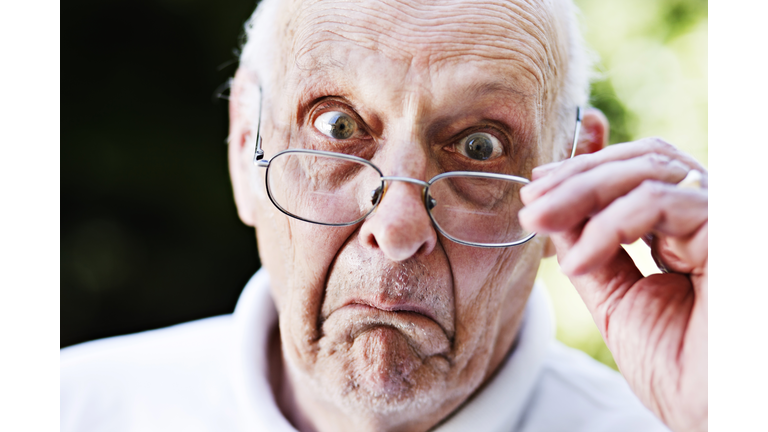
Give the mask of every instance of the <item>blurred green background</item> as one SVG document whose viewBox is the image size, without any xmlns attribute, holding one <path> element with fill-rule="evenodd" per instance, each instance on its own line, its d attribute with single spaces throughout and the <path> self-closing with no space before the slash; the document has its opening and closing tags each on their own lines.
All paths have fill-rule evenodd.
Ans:
<svg viewBox="0 0 768 432">
<path fill-rule="evenodd" d="M 62 4 L 62 67 L 61 248 L 61 347 L 102 337 L 141 331 L 232 311 L 244 283 L 260 267 L 253 232 L 238 221 L 231 193 L 226 165 L 227 102 L 217 97 L 220 87 L 234 74 L 242 26 L 256 5 L 252 0 L 119 0 L 115 1 L 75 0 Z M 597 75 L 590 102 L 607 114 L 612 126 L 611 144 L 648 136 L 661 136 L 707 164 L 707 1 L 626 0 L 619 2 L 579 0 L 586 41 L 596 54 Z M 557 337 L 615 368 L 613 361 L 578 295 L 551 258 L 544 260 L 539 274 L 549 290 L 557 317 Z M 627 247 L 645 273 L 657 271 L 645 246 L 639 243 Z"/>
</svg>

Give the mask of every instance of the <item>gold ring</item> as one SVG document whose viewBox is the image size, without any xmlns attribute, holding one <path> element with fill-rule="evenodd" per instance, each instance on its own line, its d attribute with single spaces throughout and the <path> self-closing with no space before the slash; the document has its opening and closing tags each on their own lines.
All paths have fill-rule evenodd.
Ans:
<svg viewBox="0 0 768 432">
<path fill-rule="evenodd" d="M 685 178 L 678 183 L 677 187 L 681 188 L 702 189 L 702 173 L 695 169 L 691 169 L 688 173 Z"/>
</svg>

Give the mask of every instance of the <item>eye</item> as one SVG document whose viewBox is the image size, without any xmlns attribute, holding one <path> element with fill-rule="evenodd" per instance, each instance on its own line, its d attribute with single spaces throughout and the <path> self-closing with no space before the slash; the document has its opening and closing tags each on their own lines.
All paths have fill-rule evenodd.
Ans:
<svg viewBox="0 0 768 432">
<path fill-rule="evenodd" d="M 488 133 L 480 132 L 482 133 L 474 133 L 462 139 L 456 146 L 456 150 L 463 155 L 475 160 L 483 161 L 499 157 L 503 151 L 503 146 L 497 138 Z"/>
<path fill-rule="evenodd" d="M 334 111 L 324 113 L 317 117 L 314 123 L 315 128 L 325 135 L 332 138 L 343 140 L 354 136 L 358 129 L 356 121 L 350 116 L 345 113 Z"/>
</svg>

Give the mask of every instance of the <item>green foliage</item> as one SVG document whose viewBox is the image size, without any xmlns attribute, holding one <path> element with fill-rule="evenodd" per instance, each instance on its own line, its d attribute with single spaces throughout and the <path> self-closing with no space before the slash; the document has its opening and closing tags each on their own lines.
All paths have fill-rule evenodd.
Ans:
<svg viewBox="0 0 768 432">
<path fill-rule="evenodd" d="M 708 1 L 704 0 L 669 0 L 661 4 L 661 12 L 662 18 L 658 31 L 664 42 L 668 42 L 677 37 L 689 31 L 698 23 L 703 19 L 706 19 L 708 14 Z"/>
<path fill-rule="evenodd" d="M 609 78 L 592 83 L 590 98 L 590 104 L 594 107 L 600 109 L 606 116 L 609 120 L 610 126 L 610 131 L 609 144 L 620 143 L 630 141 L 636 136 L 636 117 L 626 107 L 618 97 Z"/>
</svg>

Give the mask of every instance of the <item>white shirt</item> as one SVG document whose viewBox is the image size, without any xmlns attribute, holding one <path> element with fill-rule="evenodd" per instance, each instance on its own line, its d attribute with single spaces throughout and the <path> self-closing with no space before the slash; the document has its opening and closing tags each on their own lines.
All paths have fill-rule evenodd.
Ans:
<svg viewBox="0 0 768 432">
<path fill-rule="evenodd" d="M 268 274 L 262 269 L 248 283 L 239 299 L 234 313 L 141 333 L 85 343 L 61 350 L 61 431 L 251 431 L 296 432 L 276 406 L 268 378 L 267 356 L 268 336 L 277 323 L 277 314 L 270 295 Z M 668 431 L 666 427 L 642 405 L 619 374 L 578 351 L 565 346 L 555 340 L 552 315 L 545 290 L 537 285 L 529 299 L 516 348 L 485 388 L 434 430 L 439 432 L 460 431 L 585 431 Z"/>
</svg>

